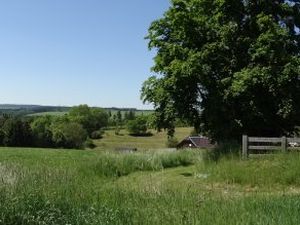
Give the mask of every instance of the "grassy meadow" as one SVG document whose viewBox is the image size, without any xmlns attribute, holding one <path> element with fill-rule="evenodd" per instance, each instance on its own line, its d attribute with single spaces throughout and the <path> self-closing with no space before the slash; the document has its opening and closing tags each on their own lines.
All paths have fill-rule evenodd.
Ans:
<svg viewBox="0 0 300 225">
<path fill-rule="evenodd" d="M 129 135 L 125 129 L 121 129 L 119 135 L 116 135 L 114 130 L 109 130 L 105 131 L 103 138 L 95 141 L 98 150 L 99 149 L 106 150 L 110 150 L 121 147 L 132 147 L 136 148 L 141 151 L 150 150 L 162 150 L 166 149 L 167 134 L 166 131 L 158 132 L 154 130 L 148 130 L 153 135 L 149 136 L 133 136 Z M 188 127 L 181 127 L 176 129 L 175 136 L 178 141 L 180 141 L 184 138 L 190 135 L 190 134 L 193 129 Z"/>
<path fill-rule="evenodd" d="M 119 154 L 111 152 L 82 150 L 33 149 L 26 148 L 0 148 L 0 224 L 6 225 L 15 224 L 79 224 L 173 224 L 244 224 L 299 224 L 300 220 L 300 171 L 300 155 L 296 153 L 259 157 L 244 161 L 235 156 L 223 158 L 216 162 L 211 160 L 204 151 L 190 151 L 186 150 L 173 152 L 150 151 L 131 154 Z"/>
<path fill-rule="evenodd" d="M 52 116 L 63 116 L 69 113 L 67 112 L 69 111 L 51 111 L 50 112 L 46 112 L 34 113 L 26 115 L 28 116 L 32 116 L 36 117 L 37 116 L 49 116 L 47 115 Z"/>
</svg>

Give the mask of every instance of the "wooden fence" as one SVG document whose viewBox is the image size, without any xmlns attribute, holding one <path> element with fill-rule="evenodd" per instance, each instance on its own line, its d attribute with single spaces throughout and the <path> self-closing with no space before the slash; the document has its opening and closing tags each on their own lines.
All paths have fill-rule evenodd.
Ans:
<svg viewBox="0 0 300 225">
<path fill-rule="evenodd" d="M 249 149 L 250 150 L 254 153 L 256 151 L 261 151 L 276 150 L 287 151 L 289 147 L 290 149 L 289 143 L 294 143 L 292 142 L 300 143 L 300 138 L 291 138 L 283 137 L 279 138 L 271 137 L 248 137 L 247 135 L 243 135 L 242 138 L 242 155 L 244 158 L 248 157 L 249 153 Z"/>
</svg>

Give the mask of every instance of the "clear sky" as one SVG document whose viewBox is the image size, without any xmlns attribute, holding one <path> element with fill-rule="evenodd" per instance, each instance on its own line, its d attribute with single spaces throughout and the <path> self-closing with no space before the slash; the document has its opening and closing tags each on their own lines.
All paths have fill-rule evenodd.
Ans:
<svg viewBox="0 0 300 225">
<path fill-rule="evenodd" d="M 148 27 L 152 21 L 162 16 L 164 11 L 169 7 L 169 0 L 20 0 L 0 1 L 0 103 L 56 105 L 76 105 L 85 103 L 92 106 L 109 107 L 120 107 L 151 108 L 151 105 L 143 105 L 140 99 L 140 90 L 142 84 L 150 74 L 150 69 L 153 64 L 152 60 L 154 53 L 148 51 L 147 42 L 144 38 L 147 34 Z"/>
</svg>

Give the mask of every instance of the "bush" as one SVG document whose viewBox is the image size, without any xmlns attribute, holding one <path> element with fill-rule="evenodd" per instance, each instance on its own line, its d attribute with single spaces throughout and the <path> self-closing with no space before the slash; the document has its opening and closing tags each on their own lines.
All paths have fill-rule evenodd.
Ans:
<svg viewBox="0 0 300 225">
<path fill-rule="evenodd" d="M 102 138 L 104 133 L 105 133 L 104 130 L 96 130 L 98 131 L 93 131 L 90 136 L 91 139 L 101 139 Z"/>
<path fill-rule="evenodd" d="M 4 118 L 2 126 L 0 128 L 0 138 L 2 143 L 0 143 L 1 145 L 8 146 L 14 146 L 27 147 L 32 145 L 32 130 L 31 130 L 29 122 L 22 120 L 18 118 L 10 117 L 12 118 Z"/>
<path fill-rule="evenodd" d="M 86 130 L 89 135 L 91 135 L 93 131 L 96 131 L 108 125 L 108 114 L 105 110 L 98 108 L 93 108 L 86 105 L 80 105 L 70 109 L 68 116 L 70 120 L 70 121 L 75 122 L 81 124 L 84 129 Z"/>
<path fill-rule="evenodd" d="M 51 130 L 53 134 L 53 138 L 52 136 L 53 141 L 57 147 L 74 148 L 80 149 L 80 148 L 84 147 L 84 142 L 86 141 L 87 137 L 87 133 L 85 129 L 79 124 L 74 122 L 69 122 L 57 121 L 51 125 Z"/>
<path fill-rule="evenodd" d="M 146 135 L 147 133 L 147 120 L 145 116 L 139 116 L 132 120 L 128 121 L 127 124 L 127 129 L 131 136 L 132 135 Z"/>
<path fill-rule="evenodd" d="M 33 133 L 34 142 L 34 146 L 39 147 L 53 147 L 52 134 L 50 127 L 53 121 L 53 117 L 49 116 L 42 116 L 34 119 L 30 125 Z"/>
<path fill-rule="evenodd" d="M 166 145 L 168 148 L 176 148 L 178 144 L 178 142 L 177 138 L 173 137 L 169 138 L 168 139 Z"/>
<path fill-rule="evenodd" d="M 120 135 L 120 130 L 121 130 L 118 124 L 115 128 L 115 135 Z"/>
<path fill-rule="evenodd" d="M 92 139 L 89 138 L 85 141 L 84 146 L 87 148 L 94 149 L 96 146 L 94 143 Z"/>
</svg>

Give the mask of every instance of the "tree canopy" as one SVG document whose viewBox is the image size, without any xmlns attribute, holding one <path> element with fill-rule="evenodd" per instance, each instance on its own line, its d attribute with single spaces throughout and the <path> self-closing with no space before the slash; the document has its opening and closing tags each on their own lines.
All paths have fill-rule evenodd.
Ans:
<svg viewBox="0 0 300 225">
<path fill-rule="evenodd" d="M 152 70 L 156 74 L 144 82 L 142 89 L 142 100 L 154 103 L 157 128 L 169 128 L 169 135 L 173 134 L 175 117 L 187 119 L 197 130 L 207 134 L 217 140 L 221 140 L 237 138 L 243 133 L 254 135 L 277 136 L 295 132 L 295 125 L 300 125 L 300 37 L 299 33 L 300 23 L 300 1 L 268 0 L 263 1 L 257 0 L 172 0 L 171 5 L 162 18 L 155 21 L 150 25 L 148 37 L 149 48 L 157 51 Z"/>
<path fill-rule="evenodd" d="M 147 133 L 147 117 L 143 115 L 140 115 L 135 118 L 136 119 L 128 120 L 127 123 L 127 129 L 131 135 L 146 135 Z"/>
<path fill-rule="evenodd" d="M 70 111 L 69 110 L 68 118 L 73 122 L 75 122 L 81 124 L 84 129 L 86 129 L 90 136 L 93 131 L 96 131 L 108 125 L 108 113 L 104 110 L 99 108 L 95 108 L 89 107 L 86 105 L 80 105 L 78 106 L 72 107 Z"/>
<path fill-rule="evenodd" d="M 77 149 L 94 146 L 92 142 L 89 138 L 93 138 L 96 139 L 101 138 L 104 132 L 102 128 L 108 125 L 108 114 L 103 109 L 97 108 L 92 108 L 85 105 L 80 105 L 71 108 L 70 113 L 62 116 L 46 115 L 31 117 L 18 117 L 5 114 L 0 115 L 0 146 L 44 147 L 71 148 L 77 148 Z"/>
</svg>

